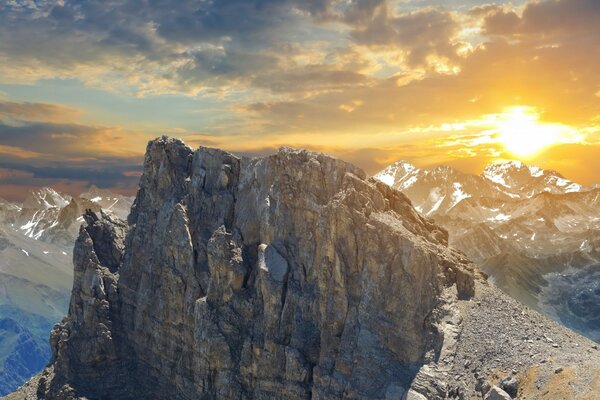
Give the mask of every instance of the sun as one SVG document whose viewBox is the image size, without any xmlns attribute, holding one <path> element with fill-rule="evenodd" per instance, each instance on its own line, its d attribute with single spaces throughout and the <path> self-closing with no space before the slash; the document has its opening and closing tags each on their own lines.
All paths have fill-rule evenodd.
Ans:
<svg viewBox="0 0 600 400">
<path fill-rule="evenodd" d="M 539 121 L 540 115 L 534 107 L 520 106 L 516 106 L 508 109 L 503 113 L 499 114 L 496 122 L 497 140 L 503 145 L 506 150 L 515 155 L 525 158 L 531 157 L 537 154 L 544 149 L 553 145 L 560 143 L 566 143 L 575 141 L 576 134 L 573 129 L 565 125 L 557 124 L 543 123 Z"/>
</svg>

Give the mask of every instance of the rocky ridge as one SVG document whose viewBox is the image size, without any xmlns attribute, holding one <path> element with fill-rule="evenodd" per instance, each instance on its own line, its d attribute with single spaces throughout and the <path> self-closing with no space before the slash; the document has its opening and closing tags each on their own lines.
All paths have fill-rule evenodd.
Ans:
<svg viewBox="0 0 600 400">
<path fill-rule="evenodd" d="M 276 155 L 254 159 L 241 159 L 220 150 L 201 148 L 195 152 L 179 141 L 162 138 L 149 144 L 140 188 L 126 227 L 110 217 L 89 212 L 75 248 L 75 283 L 68 317 L 52 331 L 53 365 L 36 390 L 43 398 L 217 398 L 221 399 L 314 398 L 393 398 L 407 390 L 422 365 L 434 361 L 443 347 L 444 334 L 439 325 L 446 316 L 440 295 L 447 288 L 453 288 L 454 297 L 469 298 L 474 294 L 474 267 L 459 253 L 446 246 L 447 234 L 416 212 L 402 194 L 368 178 L 360 169 L 334 158 L 305 151 L 282 149 Z"/>
</svg>

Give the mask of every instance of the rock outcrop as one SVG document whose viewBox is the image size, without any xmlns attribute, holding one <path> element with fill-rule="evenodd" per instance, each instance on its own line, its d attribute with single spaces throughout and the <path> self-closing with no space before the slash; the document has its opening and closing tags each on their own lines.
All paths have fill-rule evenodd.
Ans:
<svg viewBox="0 0 600 400">
<path fill-rule="evenodd" d="M 127 226 L 123 222 L 100 211 L 99 215 L 88 209 L 84 217 L 87 225 L 80 228 L 80 233 L 74 248 L 74 281 L 68 316 L 59 324 L 54 327 L 50 339 L 53 356 L 52 362 L 57 375 L 54 387 L 70 382 L 76 383 L 79 390 L 84 393 L 98 393 L 102 390 L 120 390 L 119 377 L 113 374 L 119 370 L 115 366 L 120 360 L 115 336 L 119 313 L 118 284 L 118 268 L 122 259 Z M 44 393 L 46 387 L 40 386 L 39 392 Z M 97 380 L 99 373 L 103 376 L 102 381 Z"/>
<path fill-rule="evenodd" d="M 469 298 L 474 295 L 476 271 L 463 255 L 447 247 L 447 233 L 416 212 L 403 194 L 369 178 L 355 166 L 324 155 L 285 148 L 272 156 L 252 159 L 240 158 L 216 149 L 202 148 L 194 152 L 180 141 L 164 138 L 149 143 L 139 191 L 126 225 L 106 215 L 89 212 L 74 249 L 75 275 L 69 315 L 52 332 L 53 362 L 37 380 L 36 396 L 51 399 L 86 397 L 92 399 L 334 399 L 395 399 L 403 396 L 424 364 L 437 361 L 444 348 L 444 333 L 440 324 L 448 317 L 448 298 Z"/>
</svg>

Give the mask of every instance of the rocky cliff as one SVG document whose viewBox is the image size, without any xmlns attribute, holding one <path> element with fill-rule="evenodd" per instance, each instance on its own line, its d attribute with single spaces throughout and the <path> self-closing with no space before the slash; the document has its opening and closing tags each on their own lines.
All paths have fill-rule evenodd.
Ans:
<svg viewBox="0 0 600 400">
<path fill-rule="evenodd" d="M 100 213 L 88 212 L 74 251 L 75 275 L 69 314 L 52 332 L 53 361 L 47 370 L 10 398 L 61 399 L 383 399 L 464 398 L 482 390 L 480 379 L 502 366 L 482 357 L 475 373 L 455 369 L 464 362 L 461 347 L 473 351 L 473 333 L 466 336 L 470 341 L 460 342 L 463 318 L 472 318 L 471 328 L 477 333 L 478 307 L 471 307 L 477 289 L 490 290 L 464 255 L 447 247 L 447 233 L 416 212 L 403 194 L 367 177 L 360 169 L 325 155 L 288 149 L 264 158 L 244 159 L 216 149 L 201 148 L 195 152 L 177 140 L 162 138 L 149 143 L 138 194 L 127 224 Z M 499 324 L 510 318 L 504 308 L 487 323 Z M 506 353 L 515 334 L 508 331 L 506 342 L 498 341 Z M 496 356 L 509 363 L 516 359 Z M 494 348 L 494 336 L 487 351 Z"/>
<path fill-rule="evenodd" d="M 68 309 L 73 280 L 73 268 L 72 264 L 73 246 L 83 220 L 82 214 L 88 209 L 98 213 L 102 210 L 108 214 L 124 217 L 128 215 L 133 199 L 93 187 L 75 198 L 48 188 L 32 190 L 23 203 L 13 203 L 0 199 L 0 397 L 12 392 L 44 368 L 50 359 L 51 352 L 48 335 L 53 326 L 63 318 Z"/>
</svg>

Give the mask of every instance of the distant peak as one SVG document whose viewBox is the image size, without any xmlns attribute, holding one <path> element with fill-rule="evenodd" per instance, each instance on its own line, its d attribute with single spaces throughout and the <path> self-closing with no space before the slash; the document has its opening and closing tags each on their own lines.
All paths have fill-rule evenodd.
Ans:
<svg viewBox="0 0 600 400">
<path fill-rule="evenodd" d="M 453 167 L 446 165 L 439 165 L 432 169 L 432 171 L 437 172 L 441 172 L 456 171 Z"/>
<path fill-rule="evenodd" d="M 62 208 L 68 204 L 71 199 L 71 196 L 58 192 L 52 188 L 48 187 L 41 187 L 30 191 L 25 200 L 24 207 L 29 208 L 44 208 L 46 209 L 56 207 Z"/>
<path fill-rule="evenodd" d="M 399 160 L 388 166 L 385 169 L 374 175 L 374 178 L 388 185 L 389 186 L 393 186 L 397 183 L 403 180 L 409 176 L 419 172 L 420 170 L 412 164 L 408 162 L 403 160 Z"/>
<path fill-rule="evenodd" d="M 383 170 L 379 173 L 379 174 L 383 172 L 384 171 L 414 171 L 418 170 L 418 168 L 409 162 L 408 162 L 404 160 L 399 160 L 389 165 Z"/>
<path fill-rule="evenodd" d="M 524 164 L 524 163 L 518 160 L 511 160 L 507 161 L 495 162 L 487 165 L 484 170 L 499 170 L 518 169 L 522 169 L 528 166 Z"/>
</svg>

